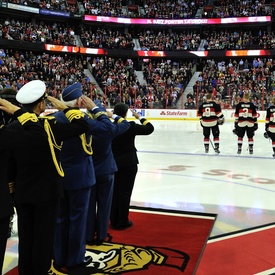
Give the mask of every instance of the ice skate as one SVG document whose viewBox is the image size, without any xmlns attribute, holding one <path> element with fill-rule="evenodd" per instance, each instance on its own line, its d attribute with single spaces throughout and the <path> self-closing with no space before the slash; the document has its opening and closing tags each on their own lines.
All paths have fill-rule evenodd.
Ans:
<svg viewBox="0 0 275 275">
<path fill-rule="evenodd" d="M 249 148 L 249 154 L 253 154 L 253 147 L 251 145 Z"/>
<path fill-rule="evenodd" d="M 220 152 L 219 147 L 215 147 L 214 150 L 216 154 L 219 154 Z"/>
<path fill-rule="evenodd" d="M 205 153 L 209 153 L 209 145 L 205 145 Z"/>
<path fill-rule="evenodd" d="M 243 148 L 239 147 L 238 148 L 237 154 L 241 154 L 242 149 Z"/>
</svg>

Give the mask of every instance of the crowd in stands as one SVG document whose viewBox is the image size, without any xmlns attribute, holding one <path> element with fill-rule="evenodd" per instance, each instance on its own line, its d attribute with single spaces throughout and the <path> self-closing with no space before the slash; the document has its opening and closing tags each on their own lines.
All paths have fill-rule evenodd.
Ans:
<svg viewBox="0 0 275 275">
<path fill-rule="evenodd" d="M 245 93 L 249 93 L 252 101 L 254 103 L 258 110 L 263 110 L 267 108 L 271 100 L 275 95 L 275 60 L 267 58 L 253 58 L 252 60 L 234 59 L 230 59 L 228 63 L 222 61 L 208 60 L 205 65 L 201 74 L 193 87 L 193 95 L 197 101 L 197 106 L 201 104 L 205 99 L 205 94 L 211 92 L 215 98 L 222 106 L 222 108 L 235 108 L 242 98 Z"/>
<path fill-rule="evenodd" d="M 151 90 L 156 96 L 158 100 L 163 103 L 162 105 L 166 104 L 170 107 L 175 108 L 178 101 L 183 93 L 185 88 L 189 82 L 192 76 L 192 71 L 194 64 L 191 62 L 180 61 L 162 60 L 157 61 L 151 61 L 144 63 L 143 68 L 143 73 L 147 83 Z"/>
<path fill-rule="evenodd" d="M 260 16 L 271 15 L 272 13 L 272 9 L 269 5 L 271 1 L 265 0 L 241 0 L 243 1 L 235 0 L 221 0 L 217 1 L 214 1 L 214 6 L 215 6 L 212 12 L 208 13 L 207 16 L 215 18 L 233 17 L 252 16 Z M 267 3 L 268 5 L 265 4 Z"/>
<path fill-rule="evenodd" d="M 229 49 L 233 50 L 246 49 L 275 49 L 275 35 L 273 31 L 269 32 L 265 30 L 251 31 L 242 31 L 236 30 L 232 31 L 224 30 L 217 31 L 209 30 L 204 30 L 202 36 L 204 39 L 204 50 L 220 50 Z"/>
<path fill-rule="evenodd" d="M 97 97 L 96 88 L 84 72 L 86 65 L 86 61 L 80 56 L 74 56 L 47 54 L 49 53 L 36 54 L 32 52 L 23 52 L 9 49 L 11 50 L 0 50 L 0 90 L 7 88 L 12 88 L 18 91 L 23 85 L 32 80 L 39 79 L 45 81 L 47 88 L 47 93 L 58 98 L 61 92 L 66 86 L 75 82 L 82 82 L 84 93 L 89 96 Z"/>
<path fill-rule="evenodd" d="M 124 34 L 124 30 L 123 28 L 119 29 L 118 28 L 114 29 L 109 29 L 100 27 L 95 29 L 91 28 L 92 27 L 83 26 L 80 31 L 80 38 L 82 42 L 84 47 L 96 48 L 119 49 L 128 49 L 133 50 L 134 46 L 133 39 L 130 33 Z"/>
<path fill-rule="evenodd" d="M 137 1 L 136 8 L 135 10 L 129 8 L 131 1 L 117 0 L 106 0 L 102 1 L 94 0 L 84 0 L 79 3 L 84 6 L 85 14 L 105 16 L 124 17 L 155 18 L 174 19 L 191 18 L 195 18 L 200 8 L 202 11 L 202 17 L 222 18 L 227 17 L 256 16 L 271 15 L 274 9 L 270 4 L 273 1 L 265 0 L 245 0 L 241 1 L 237 0 L 227 0 L 213 1 L 213 9 L 204 13 L 203 11 L 203 7 L 208 4 L 206 0 L 187 0 L 183 1 L 173 0 L 168 1 L 146 0 Z M 79 9 L 77 1 L 73 2 L 64 0 L 36 0 L 9 0 L 9 2 L 16 4 L 51 10 L 57 10 L 75 13 L 79 13 Z"/>
<path fill-rule="evenodd" d="M 78 13 L 79 11 L 79 9 L 77 5 L 77 1 L 74 2 L 76 3 L 72 3 L 68 1 L 64 0 L 50 0 L 52 1 L 46 0 L 8 0 L 9 3 L 20 5 L 27 6 L 35 8 L 50 10 L 56 10 L 65 12 Z"/>
<path fill-rule="evenodd" d="M 77 46 L 77 41 L 76 34 L 78 34 L 84 47 L 96 48 L 121 49 L 133 50 L 134 46 L 132 32 L 125 32 L 123 28 L 116 28 L 92 27 L 88 25 L 82 25 L 78 28 L 58 22 L 15 19 L 7 17 L 5 18 L 0 18 L 0 37 L 6 39 L 11 39 L 29 42 L 43 43 L 70 46 Z M 244 49 L 275 49 L 275 35 L 274 31 L 268 31 L 263 28 L 257 31 L 253 30 L 246 31 L 236 30 L 232 31 L 224 29 L 219 30 L 215 30 L 204 28 L 201 34 L 198 30 L 187 29 L 179 32 L 169 30 L 150 29 L 141 29 L 138 35 L 139 39 L 139 43 L 142 50 L 168 51 L 175 50 L 198 50 L 201 45 L 206 50 L 220 50 L 229 49 L 233 50 Z"/>
<path fill-rule="evenodd" d="M 104 92 L 108 107 L 122 101 L 130 106 L 135 106 L 141 108 L 176 108 L 176 104 L 183 92 L 192 75 L 191 71 L 193 67 L 193 63 L 177 62 L 172 62 L 167 60 L 163 60 L 159 62 L 149 61 L 143 63 L 143 69 L 145 84 L 141 84 L 136 75 L 133 62 L 131 59 L 124 61 L 120 59 L 115 60 L 115 59 L 106 57 L 101 59 L 95 58 L 90 60 L 90 64 L 92 65 L 92 73 Z"/>
<path fill-rule="evenodd" d="M 186 84 L 189 80 L 191 76 L 191 64 L 184 64 L 170 63 L 166 60 L 159 63 L 150 62 L 144 66 L 144 77 L 147 81 L 143 84 L 140 83 L 135 72 L 133 61 L 129 59 L 125 61 L 108 57 L 94 58 L 88 61 L 79 56 L 56 55 L 44 53 L 42 54 L 35 54 L 32 52 L 22 52 L 11 50 L 0 50 L 0 90 L 7 88 L 11 88 L 18 90 L 27 82 L 34 79 L 40 79 L 46 82 L 47 92 L 51 95 L 58 98 L 62 90 L 68 85 L 77 81 L 82 83 L 83 90 L 84 94 L 96 100 L 100 100 L 105 106 L 112 107 L 118 102 L 124 102 L 132 106 L 143 108 L 176 108 L 176 103 L 183 91 Z M 88 68 L 87 61 L 91 66 L 91 70 L 96 82 L 94 82 L 84 73 L 84 69 Z M 97 89 L 97 83 L 101 89 Z"/>
<path fill-rule="evenodd" d="M 100 1 L 96 0 L 83 0 L 83 5 L 85 10 L 85 14 L 91 15 L 106 16 L 121 17 L 125 17 L 128 15 L 122 10 L 123 6 L 123 2 L 120 0 L 107 0 L 109 1 L 104 0 Z"/>
<path fill-rule="evenodd" d="M 0 18 L 0 38 L 18 40 L 29 42 L 45 43 L 59 45 L 65 45 L 76 46 L 76 39 L 74 30 L 74 26 L 70 27 L 65 26 L 65 23 L 55 22 L 49 22 L 30 20 L 26 21 L 6 17 L 8 18 Z"/>
<path fill-rule="evenodd" d="M 199 48 L 201 41 L 200 34 L 195 31 L 188 30 L 179 32 L 178 33 L 171 30 L 157 30 L 151 29 L 149 30 L 145 30 L 139 34 L 139 42 L 142 50 L 162 51 L 179 50 L 196 50 Z"/>
<path fill-rule="evenodd" d="M 155 18 L 175 19 L 188 18 L 195 18 L 198 9 L 203 6 L 203 5 L 205 1 L 201 0 L 193 1 L 194 0 L 180 1 L 173 0 L 167 1 L 146 0 L 142 1 L 141 6 L 145 11 L 145 15 L 141 14 L 140 17 Z"/>
<path fill-rule="evenodd" d="M 84 94 L 94 99 L 100 100 L 104 105 L 111 108 L 118 102 L 122 102 L 138 108 L 175 108 L 179 99 L 183 100 L 183 93 L 192 76 L 192 71 L 195 65 L 191 62 L 164 60 L 155 61 L 149 60 L 144 60 L 143 67 L 144 78 L 145 82 L 141 84 L 136 75 L 132 59 L 125 60 L 108 57 L 94 58 L 87 60 L 80 56 L 57 55 L 44 53 L 38 55 L 31 52 L 19 52 L 15 50 L 0 50 L 0 89 L 11 88 L 18 90 L 27 82 L 34 79 L 40 79 L 46 82 L 48 94 L 58 98 L 62 90 L 68 85 L 77 81 L 82 83 Z M 193 93 L 188 94 L 184 104 L 185 108 L 192 109 L 197 108 L 205 99 L 205 94 L 211 92 L 223 108 L 234 108 L 242 98 L 244 93 L 249 93 L 258 110 L 266 109 L 275 93 L 275 60 L 267 58 L 239 59 L 224 61 L 207 60 L 199 77 L 193 87 Z M 91 72 L 95 79 L 95 83 L 84 73 L 84 69 L 89 67 L 88 63 L 92 67 Z M 99 90 L 96 84 L 102 89 Z"/>
</svg>

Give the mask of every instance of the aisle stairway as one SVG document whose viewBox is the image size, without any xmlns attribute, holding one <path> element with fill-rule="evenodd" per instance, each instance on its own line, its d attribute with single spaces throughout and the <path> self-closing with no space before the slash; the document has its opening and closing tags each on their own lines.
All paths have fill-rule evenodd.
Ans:
<svg viewBox="0 0 275 275">
<path fill-rule="evenodd" d="M 193 93 L 193 86 L 198 79 L 198 77 L 201 72 L 198 71 L 194 73 L 186 88 L 185 89 L 185 90 L 181 97 L 178 101 L 177 104 L 177 108 L 180 109 L 184 109 L 184 103 L 186 102 L 187 94 L 192 93 Z"/>
<path fill-rule="evenodd" d="M 145 79 L 142 71 L 135 71 L 137 77 L 140 84 L 143 85 L 147 85 L 147 83 L 146 79 Z"/>
<path fill-rule="evenodd" d="M 97 82 L 91 73 L 89 69 L 84 69 L 84 73 L 90 80 L 90 82 L 95 83 L 98 91 L 103 95 L 103 92 L 101 88 L 98 84 Z"/>
</svg>

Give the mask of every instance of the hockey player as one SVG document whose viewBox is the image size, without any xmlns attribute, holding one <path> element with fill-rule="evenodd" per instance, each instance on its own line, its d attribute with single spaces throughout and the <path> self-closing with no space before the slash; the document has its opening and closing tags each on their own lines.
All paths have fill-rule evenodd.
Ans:
<svg viewBox="0 0 275 275">
<path fill-rule="evenodd" d="M 205 153 L 209 153 L 209 146 L 211 130 L 214 138 L 214 149 L 217 154 L 219 154 L 220 153 L 219 148 L 219 137 L 220 133 L 219 129 L 219 125 L 222 125 L 224 122 L 224 116 L 221 110 L 221 106 L 214 101 L 213 102 L 212 94 L 206 94 L 206 101 L 200 105 L 198 112 L 198 116 L 200 119 L 201 126 L 203 127 Z"/>
<path fill-rule="evenodd" d="M 243 138 L 246 134 L 248 139 L 249 151 L 250 154 L 253 154 L 253 149 L 254 141 L 253 139 L 254 133 L 258 128 L 257 117 L 257 113 L 256 108 L 254 104 L 250 102 L 250 95 L 246 92 L 243 97 L 243 101 L 237 104 L 235 111 L 235 128 L 233 131 L 233 133 L 237 134 L 238 138 L 238 149 L 237 154 L 241 154 L 243 141 Z"/>
<path fill-rule="evenodd" d="M 272 103 L 271 107 L 270 105 L 266 111 L 266 119 L 265 130 L 264 137 L 269 138 L 271 138 L 272 142 L 273 156 L 275 159 L 275 98 L 273 98 L 271 102 Z"/>
</svg>

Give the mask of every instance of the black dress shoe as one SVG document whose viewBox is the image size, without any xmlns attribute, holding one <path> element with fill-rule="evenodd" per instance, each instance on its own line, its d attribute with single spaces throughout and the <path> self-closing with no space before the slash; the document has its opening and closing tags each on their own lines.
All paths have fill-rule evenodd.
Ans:
<svg viewBox="0 0 275 275">
<path fill-rule="evenodd" d="M 97 239 L 95 243 L 95 245 L 99 246 L 102 245 L 105 240 L 103 239 Z"/>
<path fill-rule="evenodd" d="M 132 226 L 133 224 L 133 222 L 132 221 L 128 221 L 126 225 L 124 225 L 112 226 L 113 229 L 118 230 L 124 230 Z"/>
<path fill-rule="evenodd" d="M 88 245 L 92 246 L 96 244 L 96 240 L 94 239 L 90 241 L 91 240 L 88 240 L 86 241 L 86 245 Z"/>
<path fill-rule="evenodd" d="M 65 265 L 65 264 L 58 265 L 56 264 L 55 263 L 54 261 L 53 266 L 56 270 L 64 273 L 68 273 L 68 269 Z"/>
<path fill-rule="evenodd" d="M 91 256 L 85 256 L 84 262 L 81 263 L 71 267 L 68 267 L 69 272 L 70 270 L 74 270 L 79 268 L 84 267 L 91 263 L 92 261 L 93 260 Z"/>
</svg>

